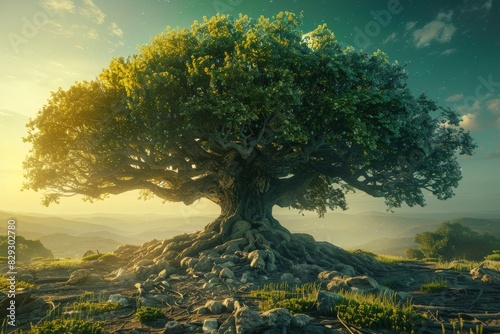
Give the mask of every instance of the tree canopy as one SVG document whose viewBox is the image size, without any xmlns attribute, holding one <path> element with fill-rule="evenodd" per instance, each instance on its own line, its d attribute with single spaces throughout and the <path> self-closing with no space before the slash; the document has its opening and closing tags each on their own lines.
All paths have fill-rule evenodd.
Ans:
<svg viewBox="0 0 500 334">
<path fill-rule="evenodd" d="M 411 258 L 435 258 L 448 261 L 465 259 L 478 261 L 483 260 L 485 256 L 493 253 L 493 251 L 500 248 L 500 241 L 489 233 L 480 234 L 469 227 L 463 225 L 456 221 L 448 221 L 442 223 L 436 231 L 432 232 L 424 232 L 416 235 L 414 241 L 419 245 L 418 249 L 407 249 L 407 255 Z"/>
<path fill-rule="evenodd" d="M 271 18 L 218 15 L 193 24 L 191 29 L 167 29 L 129 58 L 116 58 L 93 80 L 76 83 L 68 89 L 55 91 L 48 102 L 29 123 L 25 141 L 33 145 L 24 163 L 27 189 L 46 190 L 43 203 L 58 202 L 61 196 L 83 195 L 87 199 L 98 199 L 132 190 L 141 190 L 144 197 L 157 196 L 167 201 L 190 203 L 206 198 L 221 206 L 221 216 L 237 215 L 250 220 L 269 216 L 274 205 L 318 212 L 321 216 L 329 209 L 348 207 L 344 196 L 348 191 L 359 190 L 375 197 L 383 197 L 389 207 L 425 205 L 424 190 L 443 200 L 450 198 L 461 177 L 457 155 L 471 155 L 475 146 L 469 133 L 459 127 L 460 118 L 456 112 L 439 106 L 424 95 L 414 96 L 407 87 L 407 74 L 404 67 L 390 61 L 382 51 L 368 54 L 341 45 L 325 24 L 308 33 L 301 32 L 301 18 L 292 13 L 282 12 Z"/>
</svg>

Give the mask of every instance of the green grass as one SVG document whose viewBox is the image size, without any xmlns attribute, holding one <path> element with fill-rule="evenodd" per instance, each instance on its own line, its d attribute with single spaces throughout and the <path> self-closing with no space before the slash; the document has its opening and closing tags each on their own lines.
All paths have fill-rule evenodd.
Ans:
<svg viewBox="0 0 500 334">
<path fill-rule="evenodd" d="M 424 317 L 415 311 L 414 311 L 410 301 L 403 303 L 397 301 L 396 295 L 381 294 L 377 295 L 363 293 L 339 292 L 343 299 L 338 302 L 332 310 L 332 315 L 336 315 L 344 322 L 356 325 L 365 328 L 369 328 L 373 329 L 384 328 L 399 332 L 403 332 L 414 333 L 420 324 L 424 322 Z"/>
<path fill-rule="evenodd" d="M 101 322 L 97 322 L 92 320 L 74 319 L 54 319 L 43 322 L 39 325 L 34 326 L 27 332 L 20 332 L 27 334 L 94 334 L 104 334 L 106 333 Z"/>
<path fill-rule="evenodd" d="M 32 268 L 36 270 L 46 270 L 67 269 L 74 269 L 79 268 L 82 264 L 82 259 L 64 258 L 56 258 L 54 259 L 43 259 L 32 262 Z"/>
<path fill-rule="evenodd" d="M 308 283 L 301 285 L 292 285 L 286 282 L 281 283 L 270 283 L 263 286 L 263 288 L 251 291 L 249 296 L 259 298 L 259 307 L 263 312 L 275 308 L 286 308 L 293 313 L 298 313 L 310 311 L 315 305 L 320 289 L 318 284 Z"/>
<path fill-rule="evenodd" d="M 142 306 L 137 309 L 136 316 L 137 317 L 139 321 L 143 322 L 152 321 L 158 319 L 166 317 L 161 308 L 145 306 Z"/>
<path fill-rule="evenodd" d="M 25 289 L 30 290 L 28 289 L 32 289 L 36 286 L 34 284 L 22 281 L 16 279 L 15 285 L 16 289 L 17 290 L 21 289 Z M 10 281 L 7 280 L 7 277 L 1 275 L 0 280 L 0 291 L 8 291 L 10 288 Z"/>
<path fill-rule="evenodd" d="M 77 302 L 73 303 L 71 307 L 74 311 L 88 315 L 96 315 L 117 310 L 122 306 L 118 303 L 113 303 L 107 302 L 107 298 L 105 294 L 96 294 L 93 292 L 86 292 L 79 297 Z"/>
<path fill-rule="evenodd" d="M 436 293 L 441 292 L 446 290 L 448 289 L 448 285 L 446 282 L 436 281 L 434 282 L 432 282 L 424 284 L 420 287 L 421 292 Z"/>
<path fill-rule="evenodd" d="M 496 253 L 494 254 L 492 254 L 485 257 L 485 260 L 494 261 L 500 261 L 500 254 Z"/>
<path fill-rule="evenodd" d="M 93 254 L 82 258 L 83 261 L 94 261 L 99 259 L 104 260 L 110 260 L 108 261 L 116 260 L 117 258 L 117 256 L 111 253 L 105 253 L 103 254 Z"/>
</svg>

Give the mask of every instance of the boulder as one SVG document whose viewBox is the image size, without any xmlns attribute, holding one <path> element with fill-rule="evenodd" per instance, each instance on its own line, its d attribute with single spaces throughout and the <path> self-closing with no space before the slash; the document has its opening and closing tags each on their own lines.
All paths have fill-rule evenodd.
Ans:
<svg viewBox="0 0 500 334">
<path fill-rule="evenodd" d="M 293 316 L 288 309 L 284 308 L 277 308 L 265 312 L 261 315 L 264 319 L 264 323 L 269 327 L 285 328 L 289 327 Z"/>
<path fill-rule="evenodd" d="M 335 306 L 335 304 L 343 299 L 343 297 L 337 294 L 327 291 L 323 290 L 319 292 L 318 297 L 316 304 L 317 312 L 322 315 L 330 315 Z"/>
<path fill-rule="evenodd" d="M 203 333 L 214 333 L 218 328 L 219 327 L 217 319 L 208 319 L 204 320 L 202 329 Z"/>
<path fill-rule="evenodd" d="M 236 278 L 235 273 L 234 275 L 233 271 L 228 268 L 223 268 L 220 273 L 219 276 L 221 279 L 230 279 L 235 280 Z"/>
<path fill-rule="evenodd" d="M 95 255 L 96 254 L 95 252 L 91 250 L 87 250 L 87 251 L 83 253 L 82 257 L 86 257 L 91 255 Z"/>
<path fill-rule="evenodd" d="M 66 283 L 67 284 L 72 285 L 81 284 L 85 283 L 91 274 L 89 270 L 85 269 L 80 269 L 71 273 L 70 277 Z"/>
<path fill-rule="evenodd" d="M 163 332 L 163 334 L 180 334 L 184 333 L 184 330 L 181 324 L 177 321 L 169 321 L 165 326 L 165 328 Z"/>
<path fill-rule="evenodd" d="M 311 321 L 311 319 L 308 315 L 304 314 L 295 314 L 291 320 L 291 327 L 299 329 L 306 327 Z"/>
<path fill-rule="evenodd" d="M 236 332 L 239 334 L 253 334 L 260 333 L 262 328 L 264 324 L 264 321 L 262 317 L 258 312 L 253 310 L 246 306 L 242 307 L 238 307 L 235 313 L 235 318 Z"/>
<path fill-rule="evenodd" d="M 120 294 L 114 294 L 109 296 L 108 301 L 110 303 L 117 303 L 122 305 L 125 306 L 129 305 L 128 299 L 122 295 Z"/>
<path fill-rule="evenodd" d="M 224 305 L 219 301 L 211 300 L 213 301 L 207 301 L 205 305 L 205 308 L 207 308 L 211 314 L 222 314 L 224 311 Z"/>
</svg>

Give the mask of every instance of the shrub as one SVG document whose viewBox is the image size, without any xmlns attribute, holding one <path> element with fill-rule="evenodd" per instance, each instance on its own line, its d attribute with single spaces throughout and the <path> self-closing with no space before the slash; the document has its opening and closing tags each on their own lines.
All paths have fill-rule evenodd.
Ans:
<svg viewBox="0 0 500 334">
<path fill-rule="evenodd" d="M 440 282 L 432 282 L 424 284 L 421 286 L 420 290 L 424 292 L 432 293 L 436 293 L 441 292 L 447 289 L 448 287 L 447 283 L 443 281 L 438 281 Z"/>
<path fill-rule="evenodd" d="M 106 333 L 101 322 L 96 322 L 91 320 L 73 319 L 53 319 L 55 320 L 46 321 L 39 325 L 32 327 L 26 334 L 65 334 L 69 333 L 76 334 L 104 334 Z"/>
<path fill-rule="evenodd" d="M 414 239 L 415 243 L 419 244 L 419 249 L 425 257 L 437 258 L 442 261 L 449 261 L 457 259 L 464 259 L 478 261 L 482 260 L 486 255 L 491 253 L 500 246 L 500 241 L 493 236 L 487 233 L 481 235 L 456 221 L 454 222 L 445 222 L 434 232 L 425 232 L 417 234 Z"/>
<path fill-rule="evenodd" d="M 165 316 L 161 309 L 156 307 L 142 306 L 137 309 L 136 315 L 139 320 L 139 321 L 143 322 L 156 320 L 157 319 L 164 318 Z"/>
<path fill-rule="evenodd" d="M 34 284 L 23 281 L 21 281 L 16 279 L 16 284 L 15 282 L 16 289 L 32 289 L 36 286 Z M 5 276 L 1 276 L 0 279 L 0 291 L 8 291 L 10 288 L 10 283 Z"/>
<path fill-rule="evenodd" d="M 289 283 L 283 282 L 285 283 L 267 284 L 261 289 L 251 291 L 250 295 L 259 298 L 259 308 L 264 311 L 276 308 L 286 308 L 293 313 L 298 313 L 310 311 L 315 306 L 320 288 L 317 284 L 308 283 L 301 285 L 290 285 Z"/>
<path fill-rule="evenodd" d="M 420 314 L 414 311 L 410 302 L 402 304 L 396 300 L 396 295 L 381 294 L 377 295 L 362 293 L 341 292 L 339 293 L 343 298 L 337 302 L 334 309 L 332 309 L 332 315 L 338 316 L 342 321 L 362 327 L 375 329 L 380 328 L 386 328 L 395 331 L 413 333 L 424 319 Z"/>
<path fill-rule="evenodd" d="M 117 303 L 105 302 L 93 302 L 88 301 L 84 302 L 77 302 L 73 303 L 73 310 L 83 312 L 88 314 L 95 315 L 104 313 L 114 311 L 120 308 L 121 304 Z"/>
</svg>

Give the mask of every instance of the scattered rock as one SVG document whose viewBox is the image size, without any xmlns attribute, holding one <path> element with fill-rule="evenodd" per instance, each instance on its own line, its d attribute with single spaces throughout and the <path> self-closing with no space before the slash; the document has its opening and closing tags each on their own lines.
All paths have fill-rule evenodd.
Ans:
<svg viewBox="0 0 500 334">
<path fill-rule="evenodd" d="M 331 312 L 334 308 L 336 303 L 343 299 L 343 297 L 337 294 L 327 291 L 323 290 L 319 292 L 316 306 L 317 308 L 317 312 L 322 315 L 327 315 L 331 313 Z"/>
<path fill-rule="evenodd" d="M 264 324 L 264 321 L 262 317 L 258 312 L 251 309 L 247 306 L 236 309 L 235 318 L 236 332 L 239 334 L 249 334 L 260 333 L 261 328 Z"/>
<path fill-rule="evenodd" d="M 226 298 L 222 303 L 222 305 L 227 309 L 225 310 L 229 313 L 231 313 L 233 312 L 235 308 L 235 304 L 236 300 L 233 298 Z"/>
<path fill-rule="evenodd" d="M 311 276 L 312 277 L 317 277 L 319 273 L 325 271 L 324 269 L 317 265 L 307 264 L 296 264 L 298 265 L 293 265 L 291 269 L 293 274 L 303 281 L 310 281 Z"/>
<path fill-rule="evenodd" d="M 341 290 L 357 293 L 385 293 L 389 294 L 394 292 L 394 291 L 384 286 L 378 284 L 376 280 L 368 276 L 358 276 L 354 277 L 334 277 L 327 285 L 327 290 L 330 291 L 337 292 Z"/>
<path fill-rule="evenodd" d="M 307 326 L 311 321 L 311 319 L 308 315 L 304 314 L 295 314 L 291 320 L 291 326 L 295 328 L 303 328 Z"/>
<path fill-rule="evenodd" d="M 109 303 L 117 303 L 122 305 L 125 306 L 129 305 L 128 299 L 122 295 L 120 294 L 113 294 L 112 296 L 111 294 L 108 300 Z"/>
<path fill-rule="evenodd" d="M 231 315 L 226 320 L 219 328 L 218 333 L 221 334 L 236 334 L 235 316 Z"/>
<path fill-rule="evenodd" d="M 216 301 L 212 300 L 213 301 L 207 301 L 205 305 L 205 308 L 207 308 L 211 314 L 222 314 L 224 310 L 224 306 L 220 301 Z"/>
<path fill-rule="evenodd" d="M 293 316 L 288 309 L 284 308 L 277 308 L 265 312 L 261 315 L 264 319 L 265 324 L 269 327 L 279 327 L 277 328 L 289 327 Z"/>
<path fill-rule="evenodd" d="M 180 334 L 184 333 L 184 331 L 182 325 L 177 321 L 169 321 L 165 326 L 165 328 L 163 332 L 163 334 Z"/>
<path fill-rule="evenodd" d="M 470 273 L 472 277 L 472 279 L 477 280 L 479 280 L 485 283 L 492 284 L 500 284 L 500 273 L 496 271 L 482 267 L 485 264 L 481 264 L 480 266 L 471 270 Z"/>
<path fill-rule="evenodd" d="M 202 326 L 203 333 L 211 333 L 215 332 L 218 328 L 219 327 L 217 319 L 205 319 L 203 323 L 203 328 Z"/>
<path fill-rule="evenodd" d="M 235 274 L 228 268 L 223 268 L 220 273 L 219 276 L 221 279 L 230 279 L 235 280 L 236 278 Z"/>
<path fill-rule="evenodd" d="M 87 250 L 87 251 L 83 253 L 82 257 L 91 256 L 89 255 L 93 255 L 97 254 L 95 252 L 91 250 Z"/>
<path fill-rule="evenodd" d="M 250 223 L 244 220 L 239 220 L 234 223 L 231 229 L 231 233 L 232 239 L 236 239 L 244 237 L 247 231 L 249 231 L 252 227 Z"/>
<path fill-rule="evenodd" d="M 72 272 L 70 277 L 66 283 L 67 284 L 71 285 L 82 284 L 88 279 L 91 274 L 89 270 L 85 269 L 80 269 L 73 272 Z"/>
</svg>

